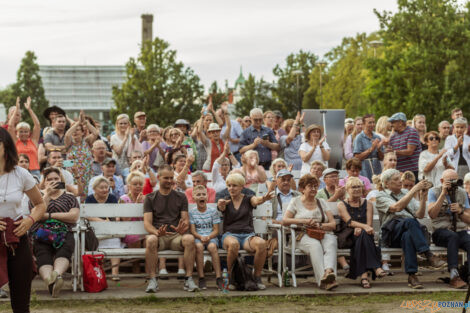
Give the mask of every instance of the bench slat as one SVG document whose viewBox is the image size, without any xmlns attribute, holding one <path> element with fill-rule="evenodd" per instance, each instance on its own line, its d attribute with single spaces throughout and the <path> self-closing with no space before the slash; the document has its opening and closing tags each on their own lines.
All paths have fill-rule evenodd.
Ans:
<svg viewBox="0 0 470 313">
<path fill-rule="evenodd" d="M 81 217 L 139 217 L 143 217 L 143 204 L 82 204 L 80 212 Z"/>
<path fill-rule="evenodd" d="M 121 221 L 117 222 L 109 221 L 104 222 L 90 222 L 90 225 L 94 228 L 96 236 L 109 235 L 115 235 L 119 236 L 126 235 L 145 235 L 149 233 L 144 229 L 144 225 L 142 221 Z"/>
</svg>

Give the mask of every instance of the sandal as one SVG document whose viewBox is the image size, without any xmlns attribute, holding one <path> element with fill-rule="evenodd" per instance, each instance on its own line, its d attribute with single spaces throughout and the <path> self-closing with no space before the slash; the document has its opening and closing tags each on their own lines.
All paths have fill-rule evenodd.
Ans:
<svg viewBox="0 0 470 313">
<path fill-rule="evenodd" d="M 112 281 L 120 281 L 121 280 L 119 276 L 120 275 L 112 275 Z"/>
<path fill-rule="evenodd" d="M 361 281 L 361 286 L 366 289 L 367 289 L 371 288 L 370 283 L 368 278 L 362 278 Z"/>
<path fill-rule="evenodd" d="M 375 273 L 377 277 L 378 278 L 382 278 L 388 275 L 387 272 L 386 272 L 381 268 L 377 268 L 375 272 Z"/>
</svg>

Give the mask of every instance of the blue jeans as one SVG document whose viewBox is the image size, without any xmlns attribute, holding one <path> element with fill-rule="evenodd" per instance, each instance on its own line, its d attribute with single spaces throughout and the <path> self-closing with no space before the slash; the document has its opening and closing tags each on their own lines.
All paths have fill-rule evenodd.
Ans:
<svg viewBox="0 0 470 313">
<path fill-rule="evenodd" d="M 438 246 L 447 248 L 447 259 L 449 272 L 453 268 L 458 269 L 458 253 L 459 247 L 467 252 L 467 259 L 470 259 L 470 236 L 466 230 L 462 231 L 456 232 L 446 229 L 436 229 L 432 235 L 433 242 Z"/>
<path fill-rule="evenodd" d="M 222 239 L 222 244 L 223 244 L 226 237 L 229 236 L 234 237 L 239 242 L 240 248 L 241 249 L 243 249 L 245 241 L 250 239 L 250 238 L 255 236 L 255 233 L 243 233 L 239 234 L 235 233 L 227 232 L 223 234 Z"/>
<path fill-rule="evenodd" d="M 213 238 L 211 239 L 210 239 L 209 243 L 205 244 L 203 244 L 204 248 L 207 249 L 207 247 L 210 243 L 214 243 L 218 249 L 219 247 L 219 242 L 217 238 Z M 197 239 L 195 239 L 195 243 L 197 244 L 198 243 L 202 243 L 201 240 Z"/>
<path fill-rule="evenodd" d="M 407 218 L 399 221 L 395 226 L 393 231 L 392 248 L 402 248 L 405 256 L 405 272 L 409 274 L 415 274 L 418 270 L 417 253 L 423 253 L 429 250 L 429 246 L 423 233 L 419 222 L 412 218 Z"/>
</svg>

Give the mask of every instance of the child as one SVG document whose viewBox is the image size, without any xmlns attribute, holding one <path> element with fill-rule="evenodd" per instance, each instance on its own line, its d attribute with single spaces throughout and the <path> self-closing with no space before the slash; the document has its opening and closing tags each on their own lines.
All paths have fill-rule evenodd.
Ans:
<svg viewBox="0 0 470 313">
<path fill-rule="evenodd" d="M 217 211 L 215 208 L 207 208 L 207 191 L 205 186 L 194 186 L 192 196 L 197 206 L 198 207 L 189 211 L 191 234 L 195 237 L 196 247 L 196 262 L 199 279 L 199 288 L 203 290 L 207 289 L 206 282 L 204 276 L 204 248 L 206 247 L 211 254 L 212 260 L 216 275 L 216 282 L 219 290 L 223 290 L 223 281 L 221 275 L 220 261 L 218 253 L 218 246 L 219 246 L 217 237 L 219 233 L 219 225 L 221 221 Z"/>
</svg>

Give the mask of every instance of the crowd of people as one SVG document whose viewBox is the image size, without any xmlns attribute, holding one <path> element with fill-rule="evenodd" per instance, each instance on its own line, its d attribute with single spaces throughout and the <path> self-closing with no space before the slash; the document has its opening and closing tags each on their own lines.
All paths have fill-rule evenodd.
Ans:
<svg viewBox="0 0 470 313">
<path fill-rule="evenodd" d="M 452 122 L 442 121 L 436 131 L 427 129 L 425 116 L 419 113 L 410 120 L 401 112 L 377 118 L 372 114 L 345 119 L 342 147 L 331 147 L 321 125 L 304 125 L 304 115 L 299 111 L 294 119 L 284 119 L 281 112 L 252 109 L 249 116 L 230 118 L 227 102 L 216 110 L 211 103 L 201 111 L 200 118 L 193 123 L 179 118 L 172 126 L 160 127 L 155 120 L 148 123 L 145 111 L 134 113 L 133 120 L 125 113 L 117 115 L 114 131 L 107 137 L 102 133 L 99 122 L 81 112 L 77 119 L 72 119 L 59 107 L 50 107 L 42 113 L 51 125 L 41 125 L 28 98 L 22 109 L 20 100 L 8 110 L 7 120 L 0 129 L 0 231 L 10 235 L 15 245 L 0 241 L 0 287 L 9 282 L 13 310 L 26 313 L 33 270 L 37 270 L 52 296 L 57 297 L 63 285 L 62 274 L 68 269 L 74 246 L 70 228 L 78 221 L 80 203 L 143 203 L 144 215 L 133 219 L 142 220 L 149 235 L 100 240 L 100 248 L 145 247 L 146 270 L 149 278 L 146 292 L 157 292 L 159 275 L 167 273 L 165 260 L 158 257 L 158 251 L 169 249 L 184 252 L 178 263 L 178 273 L 185 277 L 184 289 L 190 291 L 207 288 L 204 272 L 204 249 L 209 250 L 216 276 L 216 287 L 222 289 L 221 261 L 217 253 L 219 248 L 227 250 L 227 268 L 231 268 L 241 248 L 254 255 L 254 275 L 258 289 L 265 289 L 261 276 L 267 253 L 267 240 L 256 235 L 253 225 L 253 209 L 269 200 L 273 207 L 273 222 L 285 225 L 298 224 L 297 245 L 310 259 L 318 286 L 330 291 L 337 287 L 337 263 L 351 280 L 360 277 L 360 286 L 371 288 L 370 276 L 381 278 L 390 273 L 390 255 L 381 252 L 381 247 L 402 248 L 410 288 L 423 288 L 418 278 L 418 254 L 433 268 L 448 267 L 451 287 L 459 288 L 467 287 L 458 272 L 458 249 L 470 252 L 470 236 L 467 231 L 470 220 L 469 200 L 470 184 L 470 147 L 469 126 L 460 109 L 453 109 L 451 116 Z M 65 227 L 63 238 L 47 243 L 39 235 L 52 221 Z M 333 148 L 342 150 L 345 175 L 339 169 L 327 167 Z M 430 243 L 447 248 L 447 262 L 433 254 Z M 374 209 L 378 213 L 381 227 L 377 244 L 373 222 Z M 112 259 L 112 280 L 119 280 L 119 259 Z M 338 216 L 333 216 L 325 202 L 337 202 Z M 351 249 L 349 260 L 337 256 L 337 249 Z M 427 217 L 432 220 L 432 229 L 425 229 L 418 220 Z M 266 193 L 260 197 L 255 194 L 259 186 L 266 184 Z M 23 110 L 29 113 L 33 126 L 22 120 Z M 193 279 L 194 263 L 199 277 L 198 284 Z M 300 180 L 294 180 L 293 171 L 300 171 Z M 196 208 L 188 210 L 188 203 L 194 203 Z M 206 205 L 216 202 L 217 210 Z M 229 288 L 234 288 L 231 278 Z"/>
</svg>

